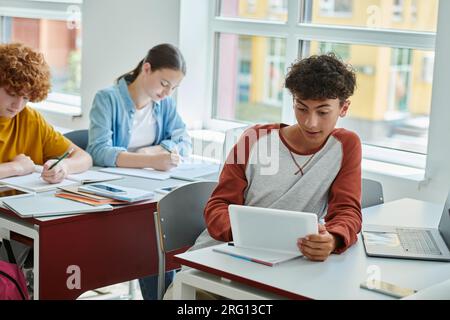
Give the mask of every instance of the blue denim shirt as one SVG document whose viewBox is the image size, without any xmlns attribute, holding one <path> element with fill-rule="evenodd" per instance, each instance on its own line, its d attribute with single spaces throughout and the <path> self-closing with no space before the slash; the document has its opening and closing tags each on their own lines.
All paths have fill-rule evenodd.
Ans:
<svg viewBox="0 0 450 320">
<path fill-rule="evenodd" d="M 89 141 L 87 150 L 91 155 L 94 161 L 95 165 L 102 166 L 115 167 L 117 158 L 119 153 L 127 151 L 131 136 L 134 115 L 136 111 L 134 103 L 129 93 L 127 82 L 122 78 L 117 85 L 108 88 L 100 91 L 96 94 L 90 114 L 90 118 Z M 153 103 L 153 115 L 156 121 L 156 137 L 154 145 L 161 145 L 170 151 L 176 147 L 181 156 L 189 156 L 192 147 L 190 138 L 186 131 L 186 127 L 176 110 L 176 105 L 173 98 L 169 97 L 157 103 Z"/>
</svg>

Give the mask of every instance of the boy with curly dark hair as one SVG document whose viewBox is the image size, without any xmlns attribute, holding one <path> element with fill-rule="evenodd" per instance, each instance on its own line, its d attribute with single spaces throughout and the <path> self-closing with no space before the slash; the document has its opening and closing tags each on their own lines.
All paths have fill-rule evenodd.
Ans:
<svg viewBox="0 0 450 320">
<path fill-rule="evenodd" d="M 20 44 L 0 44 L 0 178 L 25 175 L 35 171 L 35 164 L 43 166 L 42 178 L 49 183 L 57 183 L 62 181 L 68 174 L 81 172 L 86 170 L 92 166 L 92 159 L 87 153 L 75 145 L 53 129 L 36 110 L 26 106 L 27 102 L 40 102 L 46 98 L 50 90 L 50 70 L 42 54 L 36 52 L 30 48 Z M 69 151 L 71 155 L 61 161 L 50 170 L 54 160 Z"/>
<path fill-rule="evenodd" d="M 232 241 L 233 237 L 229 219 L 228 206 L 234 204 L 317 213 L 319 220 L 324 219 L 326 225 L 319 225 L 319 234 L 298 239 L 297 246 L 304 256 L 314 261 L 325 261 L 331 253 L 341 253 L 355 243 L 362 224 L 360 197 L 361 193 L 361 144 L 357 135 L 347 130 L 335 128 L 338 118 L 346 116 L 350 105 L 349 97 L 353 95 L 356 85 L 356 77 L 350 66 L 343 63 L 332 54 L 308 57 L 292 65 L 286 78 L 285 85 L 292 95 L 296 122 L 292 125 L 280 124 L 258 125 L 246 131 L 231 152 L 221 174 L 219 182 L 204 211 L 207 229 L 199 238 L 194 248 L 204 247 L 222 241 Z M 278 171 L 273 174 L 264 174 L 264 170 L 267 165 L 267 159 L 262 159 L 260 150 L 265 150 L 276 141 L 276 148 L 267 153 L 272 162 L 277 162 Z"/>
<path fill-rule="evenodd" d="M 362 222 L 360 196 L 361 198 L 361 144 L 357 135 L 347 130 L 335 128 L 338 118 L 346 116 L 350 103 L 349 97 L 354 93 L 356 85 L 356 77 L 350 66 L 343 63 L 333 54 L 310 57 L 296 62 L 292 65 L 286 78 L 285 85 L 293 97 L 293 106 L 297 122 L 293 125 L 279 124 L 257 125 L 245 131 L 230 153 L 221 173 L 218 184 L 207 204 L 204 213 L 207 228 L 198 238 L 191 251 L 233 240 L 228 208 L 232 204 L 288 210 L 316 213 L 319 220 L 324 219 L 325 225 L 319 224 L 319 233 L 298 239 L 297 246 L 304 256 L 313 261 L 324 261 L 333 253 L 342 253 L 357 241 L 357 235 L 360 231 Z M 198 290 L 196 298 L 221 298 Z M 269 162 L 276 163 L 276 171 L 266 170 Z M 169 288 L 164 299 L 171 299 L 173 288 Z"/>
</svg>

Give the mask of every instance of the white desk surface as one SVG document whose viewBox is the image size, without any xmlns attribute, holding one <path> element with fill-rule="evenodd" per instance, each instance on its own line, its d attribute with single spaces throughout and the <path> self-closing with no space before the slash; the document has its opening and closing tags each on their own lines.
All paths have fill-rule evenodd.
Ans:
<svg viewBox="0 0 450 320">
<path fill-rule="evenodd" d="M 360 283 L 374 276 L 374 272 L 380 272 L 381 280 L 393 283 L 399 286 L 419 290 L 444 281 L 450 278 L 450 263 L 367 257 L 365 253 L 362 241 L 360 236 L 358 242 L 341 255 L 331 255 L 326 262 L 313 262 L 302 258 L 273 267 L 269 267 L 235 258 L 219 253 L 213 252 L 211 248 L 207 248 L 181 254 L 177 256 L 202 268 L 227 278 L 227 274 L 233 276 L 233 280 L 245 283 L 287 296 L 297 295 L 303 297 L 314 299 L 393 299 L 388 296 L 359 288 Z M 437 227 L 442 211 L 443 206 L 411 199 L 402 199 L 363 210 L 363 219 L 364 223 L 408 226 Z"/>
</svg>

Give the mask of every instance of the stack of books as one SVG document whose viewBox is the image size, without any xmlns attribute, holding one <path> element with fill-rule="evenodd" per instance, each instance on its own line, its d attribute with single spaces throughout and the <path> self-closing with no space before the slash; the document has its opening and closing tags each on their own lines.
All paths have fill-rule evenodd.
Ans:
<svg viewBox="0 0 450 320">
<path fill-rule="evenodd" d="M 105 204 L 116 205 L 120 205 L 153 199 L 155 196 L 153 192 L 144 190 L 119 186 L 104 183 L 91 184 L 80 186 L 61 187 L 59 192 L 55 194 L 58 197 L 85 203 L 96 206 Z"/>
<path fill-rule="evenodd" d="M 88 204 L 92 206 L 100 206 L 105 204 L 116 205 L 121 205 L 126 204 L 129 202 L 117 200 L 102 196 L 100 196 L 90 193 L 79 191 L 79 186 L 69 186 L 67 187 L 60 187 L 59 190 L 55 194 L 55 196 L 61 198 L 84 203 Z"/>
</svg>

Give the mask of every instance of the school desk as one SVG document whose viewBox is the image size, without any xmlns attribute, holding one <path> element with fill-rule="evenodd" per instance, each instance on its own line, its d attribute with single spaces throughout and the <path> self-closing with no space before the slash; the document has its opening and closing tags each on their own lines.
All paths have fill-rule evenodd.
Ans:
<svg viewBox="0 0 450 320">
<path fill-rule="evenodd" d="M 302 258 L 271 267 L 258 264 L 215 252 L 208 248 L 176 255 L 174 260 L 193 269 L 176 274 L 174 285 L 174 299 L 195 299 L 195 289 L 203 289 L 233 299 L 271 299 L 275 297 L 293 299 L 394 299 L 385 295 L 359 288 L 360 284 L 370 278 L 379 277 L 384 281 L 403 287 L 420 290 L 450 279 L 450 263 L 425 261 L 367 257 L 360 237 L 358 242 L 341 255 L 332 255 L 324 262 L 313 262 Z M 443 206 L 411 199 L 402 199 L 362 210 L 364 223 L 406 226 L 413 227 L 437 227 L 442 211 Z"/>
<path fill-rule="evenodd" d="M 0 208 L 0 234 L 32 245 L 34 252 L 34 299 L 75 299 L 83 293 L 90 290 L 131 280 L 157 273 L 158 266 L 153 212 L 157 209 L 155 200 L 117 207 L 112 211 L 66 216 L 34 218 L 23 219 L 7 209 Z M 133 177 L 125 177 L 120 180 L 113 181 L 112 184 L 151 190 L 166 186 L 187 183 L 186 181 L 170 179 L 163 181 L 152 180 Z M 179 266 L 169 262 L 166 269 L 171 270 Z"/>
</svg>

